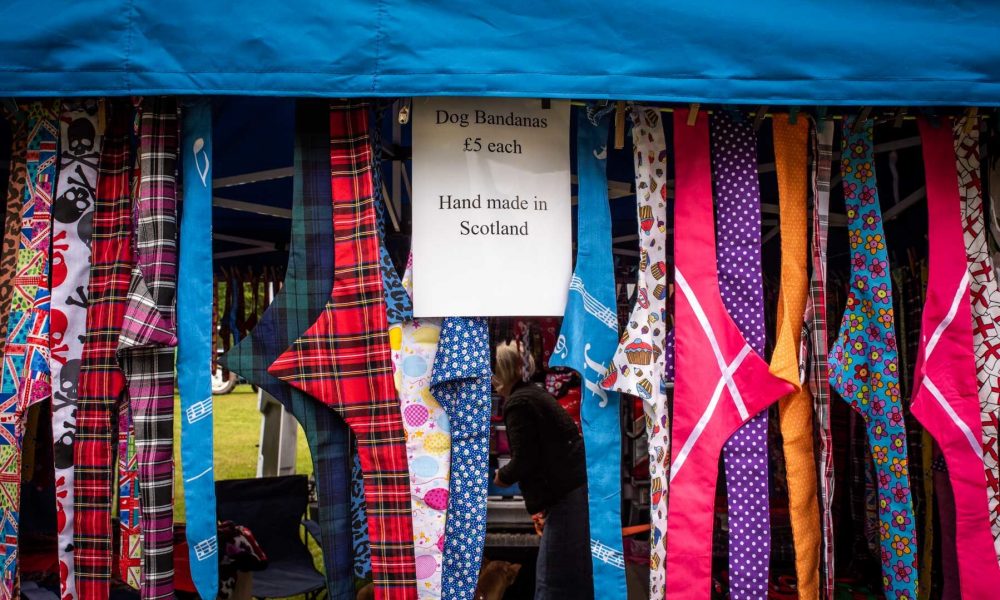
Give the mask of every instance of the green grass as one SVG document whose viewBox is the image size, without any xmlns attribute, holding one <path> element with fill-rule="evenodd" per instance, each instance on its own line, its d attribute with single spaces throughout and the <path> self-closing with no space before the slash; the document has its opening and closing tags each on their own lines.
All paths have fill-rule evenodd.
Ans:
<svg viewBox="0 0 1000 600">
<path fill-rule="evenodd" d="M 255 477 L 261 424 L 261 414 L 257 408 L 257 394 L 247 385 L 239 385 L 231 394 L 214 397 L 214 436 L 215 476 L 217 480 Z M 175 400 L 175 409 L 175 458 L 175 520 L 185 522 L 182 472 L 180 468 L 180 402 Z M 297 440 L 296 473 L 312 474 L 312 464 L 304 433 L 299 429 Z"/>
<path fill-rule="evenodd" d="M 239 385 L 231 394 L 214 397 L 214 458 L 215 476 L 216 480 L 246 478 L 256 477 L 258 449 L 261 426 L 261 415 L 257 407 L 257 394 L 247 385 Z M 175 397 L 175 490 L 175 521 L 186 522 L 180 455 L 180 401 Z M 312 463 L 304 432 L 299 426 L 297 435 L 296 473 L 311 475 Z M 309 547 L 312 552 L 315 566 L 318 570 L 323 571 L 322 555 L 317 545 L 310 541 Z M 295 596 L 292 600 L 305 597 Z"/>
</svg>

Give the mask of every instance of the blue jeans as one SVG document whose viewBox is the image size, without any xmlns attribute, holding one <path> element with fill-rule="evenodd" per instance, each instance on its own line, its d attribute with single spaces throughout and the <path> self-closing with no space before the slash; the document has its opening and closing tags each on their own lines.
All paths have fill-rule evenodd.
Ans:
<svg viewBox="0 0 1000 600">
<path fill-rule="evenodd" d="M 547 510 L 536 566 L 535 600 L 590 600 L 594 598 L 589 526 L 587 486 L 583 485 L 570 492 Z"/>
</svg>

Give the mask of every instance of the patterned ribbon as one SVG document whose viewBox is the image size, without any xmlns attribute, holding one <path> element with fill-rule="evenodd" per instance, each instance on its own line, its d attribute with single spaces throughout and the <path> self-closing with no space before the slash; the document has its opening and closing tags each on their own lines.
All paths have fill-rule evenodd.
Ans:
<svg viewBox="0 0 1000 600">
<path fill-rule="evenodd" d="M 133 113 L 129 102 L 114 100 L 107 104 L 107 127 L 102 146 L 93 221 L 92 247 L 86 328 L 78 389 L 77 430 L 74 446 L 75 576 L 79 598 L 107 598 L 112 568 L 111 491 L 113 471 L 112 428 L 124 390 L 124 377 L 119 367 L 116 351 L 124 320 L 132 266 L 130 172 L 130 133 Z"/>
<path fill-rule="evenodd" d="M 878 496 L 883 582 L 888 598 L 915 599 L 917 578 L 915 536 L 904 418 L 900 394 L 891 284 L 874 168 L 873 123 L 869 120 L 856 127 L 854 118 L 846 118 L 843 123 L 842 168 L 844 194 L 847 211 L 852 273 L 846 308 L 840 330 L 829 357 L 831 385 L 865 420 L 868 440 L 878 475 Z"/>
<path fill-rule="evenodd" d="M 364 474 L 365 493 L 371 541 L 373 578 L 377 598 L 416 598 L 412 526 L 404 432 L 398 402 L 393 387 L 382 281 L 379 271 L 379 255 L 372 187 L 367 105 L 348 101 L 330 105 L 330 119 L 335 271 L 332 291 L 322 315 L 269 367 L 269 372 L 333 408 L 341 414 L 358 439 L 358 450 Z"/>
<path fill-rule="evenodd" d="M 142 533 L 140 519 L 139 469 L 134 423 L 129 402 L 123 400 L 118 407 L 117 432 L 117 458 L 119 545 L 117 561 L 120 579 L 133 588 L 140 589 L 140 583 L 142 556 Z"/>
<path fill-rule="evenodd" d="M 798 592 L 801 599 L 819 600 L 819 583 L 820 521 L 816 477 L 816 465 L 813 452 L 813 406 L 809 387 L 802 384 L 808 350 L 808 339 L 804 339 L 802 328 L 809 285 L 807 270 L 808 241 L 807 206 L 809 122 L 802 118 L 792 125 L 787 115 L 775 114 L 773 118 L 774 146 L 779 195 L 781 258 L 781 280 L 778 298 L 777 331 L 770 372 L 793 385 L 797 391 L 779 401 L 779 415 L 787 477 L 790 516 L 793 536 Z"/>
<path fill-rule="evenodd" d="M 417 590 L 418 598 L 440 598 L 442 594 L 442 564 L 445 539 L 445 527 L 449 497 L 451 431 L 447 414 L 430 392 L 431 376 L 441 330 L 440 320 L 432 318 L 415 319 L 411 316 L 400 324 L 390 325 L 389 334 L 393 360 L 395 385 L 400 397 L 404 427 L 406 431 L 414 537 Z M 408 262 L 402 283 L 407 296 L 412 288 L 412 257 Z"/>
<path fill-rule="evenodd" d="M 792 386 L 768 373 L 768 367 L 737 327 L 722 301 L 716 255 L 707 115 L 698 115 L 693 126 L 687 125 L 688 111 L 681 108 L 674 113 L 674 134 L 676 153 L 675 255 L 676 377 L 671 437 L 673 445 L 670 482 L 670 499 L 667 532 L 667 572 L 666 597 L 676 600 L 705 597 L 709 593 L 711 577 L 713 509 L 719 457 L 729 437 L 779 398 L 790 394 Z"/>
<path fill-rule="evenodd" d="M 186 105 L 182 124 L 183 190 L 184 205 L 181 218 L 177 297 L 178 331 L 177 371 L 182 414 L 181 426 L 181 458 L 184 483 L 186 530 L 192 579 L 202 598 L 215 598 L 218 591 L 218 551 L 213 460 L 213 411 L 209 365 L 213 359 L 212 330 L 212 245 L 206 241 L 212 239 L 212 136 L 211 100 L 202 98 Z"/>
<path fill-rule="evenodd" d="M 333 281 L 334 257 L 329 250 L 333 245 L 329 168 L 329 114 L 325 101 L 298 100 L 296 108 L 296 138 L 290 252 L 283 285 L 251 333 L 223 356 L 220 363 L 263 389 L 282 404 L 302 425 L 310 450 L 316 482 L 323 557 L 329 595 L 336 600 L 353 599 L 355 590 L 351 570 L 351 531 L 349 502 L 350 462 L 347 426 L 337 414 L 311 397 L 268 374 L 267 367 L 322 313 Z"/>
<path fill-rule="evenodd" d="M 975 372 L 970 294 L 970 273 L 967 266 L 954 149 L 954 140 L 950 120 L 945 117 L 942 124 L 935 126 L 923 119 L 918 119 L 927 183 L 930 261 L 927 295 L 922 316 L 922 333 L 914 384 L 915 393 L 910 411 L 933 436 L 944 456 L 954 498 L 954 541 L 961 540 L 957 544 L 958 573 L 962 598 L 989 598 L 1000 589 L 1000 567 L 996 560 L 990 524 L 988 499 L 983 496 L 984 481 L 981 417 Z"/>
<path fill-rule="evenodd" d="M 0 372 L 0 457 L 0 508 L 2 515 L 0 570 L 0 598 L 16 597 L 18 524 L 20 508 L 21 452 L 27 411 L 30 406 L 49 398 L 51 392 L 49 364 L 49 326 L 50 304 L 49 274 L 51 247 L 51 209 L 56 173 L 59 132 L 57 101 L 47 100 L 19 106 L 19 110 L 27 114 L 26 182 L 20 217 L 21 240 L 17 253 L 17 268 L 13 276 L 13 291 L 8 319 L 7 335 Z"/>
<path fill-rule="evenodd" d="M 2 244 L 0 248 L 0 355 L 2 357 L 6 343 L 8 321 L 14 290 L 14 277 L 17 270 L 18 250 L 21 238 L 21 214 L 27 175 L 26 165 L 27 155 L 27 116 L 18 111 L 7 115 L 12 134 L 11 153 L 4 218 L 4 226 Z"/>
<path fill-rule="evenodd" d="M 667 269 L 666 264 L 667 191 L 666 142 L 659 109 L 655 107 L 634 107 L 631 111 L 640 254 L 636 301 L 601 387 L 634 395 L 643 400 L 651 485 L 650 512 L 650 598 L 662 598 L 665 588 L 665 541 L 670 440 L 663 350 L 666 332 Z M 620 513 L 614 511 L 608 519 L 604 515 L 608 505 L 620 496 L 620 469 L 597 466 L 605 463 L 605 457 L 620 445 L 620 426 L 617 418 L 619 399 L 616 395 L 610 402 L 588 390 L 589 404 L 598 403 L 598 417 L 615 413 L 614 422 L 606 418 L 596 425 L 611 434 L 591 457 L 596 477 L 614 476 L 615 481 L 601 481 L 599 486 L 591 485 L 591 532 L 594 561 L 595 590 L 624 599 L 620 538 Z M 597 333 L 609 338 L 611 330 L 617 333 L 617 319 L 601 319 L 614 313 L 615 300 L 605 166 L 589 147 L 580 146 L 577 153 L 598 176 L 589 194 L 596 207 L 579 207 L 580 231 L 589 233 L 586 260 L 578 256 L 577 263 L 586 292 L 598 300 L 605 311 L 583 322 L 595 328 L 595 332 L 575 331 L 574 348 L 593 345 Z M 600 352 L 580 352 L 581 373 L 587 374 L 587 367 L 603 367 L 608 361 L 604 347 Z M 601 560 L 600 546 L 602 537 L 610 539 L 612 561 Z M 579 138 L 577 144 L 606 144 L 606 139 Z M 580 298 L 573 305 L 584 317 L 586 308 Z M 591 225 L 595 214 L 609 220 Z M 596 129 L 583 121 L 579 128 Z M 600 524 L 599 537 L 594 530 L 595 521 Z"/>
<path fill-rule="evenodd" d="M 581 429 L 585 441 L 591 554 L 595 596 L 616 599 L 626 598 L 620 512 L 621 478 L 619 461 L 607 461 L 608 455 L 617 456 L 621 449 L 620 395 L 614 391 L 605 391 L 599 385 L 613 359 L 618 342 L 618 332 L 611 238 L 611 223 L 606 170 L 608 118 L 590 121 L 584 111 L 577 111 L 578 233 L 576 268 L 572 279 L 561 330 L 550 360 L 550 366 L 564 366 L 579 371 L 584 382 L 581 398 Z"/>
<path fill-rule="evenodd" d="M 60 565 L 60 599 L 71 600 L 77 598 L 74 571 L 73 519 L 73 488 L 74 484 L 73 441 L 76 434 L 76 415 L 81 361 L 87 321 L 87 291 L 90 275 L 92 226 L 103 132 L 99 131 L 96 101 L 65 104 L 60 121 L 60 159 L 58 180 L 53 203 L 52 286 L 50 329 L 51 356 L 50 363 L 53 384 L 52 403 L 52 425 L 56 496 L 58 549 Z"/>
<path fill-rule="evenodd" d="M 442 573 L 442 597 L 449 600 L 471 600 L 477 584 L 486 532 L 486 501 L 489 478 L 489 439 L 491 408 L 490 338 L 486 318 L 446 318 L 442 325 L 431 381 L 431 392 L 447 413 L 451 430 L 451 467 Z"/>
<path fill-rule="evenodd" d="M 136 255 L 136 265 L 132 270 L 127 309 L 118 350 L 129 394 L 131 417 L 135 435 L 133 443 L 138 472 L 142 575 L 140 581 L 142 599 L 173 598 L 173 502 L 174 358 L 177 336 L 174 304 L 177 284 L 177 202 L 176 179 L 179 131 L 176 100 L 166 97 L 144 98 L 140 126 L 139 153 L 140 171 L 139 188 L 133 211 Z M 129 547 L 129 559 L 138 558 Z"/>
<path fill-rule="evenodd" d="M 989 508 L 995 552 L 1000 561 L 1000 441 L 997 436 L 1000 425 L 1000 293 L 988 251 L 980 171 L 979 148 L 980 129 L 978 120 L 966 118 L 956 120 L 953 130 L 963 220 L 964 238 L 970 275 L 974 345 L 983 438 L 983 452 L 988 490 Z"/>
<path fill-rule="evenodd" d="M 819 468 L 818 489 L 820 505 L 822 539 L 820 549 L 820 592 L 823 600 L 832 600 L 834 592 L 833 500 L 834 480 L 833 445 L 830 416 L 830 390 L 829 386 L 826 295 L 827 239 L 829 214 L 830 177 L 834 128 L 832 120 L 816 122 L 813 140 L 813 164 L 812 177 L 813 199 L 812 238 L 811 254 L 812 268 L 803 333 L 809 344 L 809 390 L 813 398 L 815 442 Z"/>
</svg>

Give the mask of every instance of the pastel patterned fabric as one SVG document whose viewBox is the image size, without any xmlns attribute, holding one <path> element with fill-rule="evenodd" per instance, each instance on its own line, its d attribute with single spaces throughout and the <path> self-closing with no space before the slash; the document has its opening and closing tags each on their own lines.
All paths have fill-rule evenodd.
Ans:
<svg viewBox="0 0 1000 600">
<path fill-rule="evenodd" d="M 624 599 L 626 595 L 621 526 L 621 461 L 607 460 L 607 456 L 617 456 L 621 450 L 620 397 L 617 392 L 603 390 L 600 384 L 610 365 L 619 342 L 611 238 L 611 218 L 607 189 L 606 162 L 609 126 L 607 117 L 590 119 L 584 110 L 577 115 L 578 233 L 576 269 L 572 278 L 562 326 L 548 365 L 569 367 L 579 372 L 584 381 L 580 403 L 580 421 L 586 453 L 589 528 L 595 598 Z"/>
<path fill-rule="evenodd" d="M 125 384 L 116 353 L 125 315 L 132 265 L 132 241 L 130 136 L 133 111 L 129 101 L 115 100 L 107 103 L 107 125 L 102 146 L 94 211 L 86 331 L 78 390 L 77 431 L 74 446 L 75 573 L 78 598 L 107 598 L 112 564 L 111 497 L 113 469 L 112 432 L 109 426 L 117 416 Z"/>
<path fill-rule="evenodd" d="M 713 509 L 720 453 L 730 436 L 779 398 L 790 394 L 793 386 L 769 374 L 767 364 L 746 340 L 724 305 L 720 291 L 713 210 L 708 118 L 703 112 L 688 126 L 688 110 L 680 109 L 674 113 L 674 134 L 676 154 L 675 253 L 676 377 L 671 437 L 673 446 L 667 537 L 667 569 L 666 597 L 676 600 L 709 597 L 711 582 Z"/>
<path fill-rule="evenodd" d="M 813 401 L 814 431 L 816 439 L 815 450 L 818 454 L 819 475 L 818 480 L 822 537 L 820 549 L 820 590 L 822 599 L 832 599 L 834 592 L 833 500 L 834 478 L 833 443 L 830 419 L 830 401 L 826 297 L 827 243 L 829 215 L 830 180 L 834 126 L 831 120 L 816 122 L 812 143 L 813 149 L 812 186 L 813 190 L 812 238 L 811 251 L 812 269 L 802 337 L 807 340 L 809 355 L 808 382 Z"/>
<path fill-rule="evenodd" d="M 807 271 L 808 249 L 807 201 L 808 153 L 810 126 L 806 119 L 798 119 L 795 124 L 790 123 L 788 115 L 774 114 L 773 121 L 775 160 L 778 181 L 781 254 L 781 280 L 778 298 L 777 333 L 769 371 L 793 385 L 797 391 L 779 401 L 779 415 L 789 499 L 789 515 L 791 522 L 795 554 L 796 586 L 800 599 L 819 600 L 819 577 L 820 525 L 816 469 L 813 447 L 813 406 L 809 387 L 803 383 L 808 345 L 803 343 L 802 329 L 809 284 Z"/>
<path fill-rule="evenodd" d="M 399 395 L 406 439 L 413 521 L 417 592 L 419 598 L 441 598 L 442 553 L 445 543 L 445 525 L 449 500 L 450 450 L 451 439 L 448 415 L 434 398 L 430 390 L 431 376 L 441 328 L 440 319 L 428 318 L 415 319 L 411 316 L 407 320 L 389 327 L 389 336 L 394 368 L 394 381 Z M 412 287 L 412 259 L 408 265 L 402 283 L 407 294 Z"/>
<path fill-rule="evenodd" d="M 486 502 L 489 479 L 489 437 L 491 409 L 490 337 L 486 319 L 454 317 L 443 320 L 431 381 L 431 393 L 447 413 L 451 432 L 451 467 L 442 572 L 442 597 L 448 600 L 471 600 L 477 584 L 486 532 Z"/>
<path fill-rule="evenodd" d="M 631 111 L 638 220 L 639 271 L 635 304 L 602 385 L 606 389 L 631 394 L 642 399 L 648 445 L 650 480 L 650 598 L 662 598 L 665 588 L 665 541 L 670 443 L 666 383 L 664 379 L 664 349 L 666 329 L 667 268 L 666 264 L 667 194 L 666 142 L 659 108 L 635 106 Z M 602 306 L 614 308 L 615 302 L 609 225 L 607 229 L 608 239 L 592 239 L 589 253 L 596 255 L 605 254 L 604 272 L 594 273 L 604 276 Z M 620 586 L 623 582 L 621 569 L 615 561 L 610 572 L 595 553 L 595 589 L 603 596 L 608 585 Z M 605 497 L 611 489 L 594 498 L 591 507 L 591 520 L 600 520 L 609 503 L 620 495 L 620 480 L 610 500 Z M 603 461 L 612 450 L 610 446 L 596 449 L 593 461 Z M 620 514 L 618 514 L 618 531 L 616 536 L 609 523 L 603 531 L 615 540 L 620 539 Z M 617 319 L 595 323 L 617 330 Z M 580 220 L 592 219 L 591 211 L 580 207 Z M 611 580 L 606 583 L 597 579 L 602 568 Z M 603 187 L 600 196 L 606 205 L 606 183 L 593 182 Z M 601 426 L 618 432 L 621 426 L 601 422 Z M 588 336 L 575 341 L 578 347 L 585 341 L 593 343 Z M 611 548 L 620 552 L 619 544 L 611 544 Z M 596 358 L 603 367 L 603 355 Z M 585 262 L 578 256 L 577 265 Z"/>
<path fill-rule="evenodd" d="M 27 408 L 50 397 L 49 340 L 50 292 L 49 284 L 52 192 L 55 185 L 59 134 L 58 101 L 47 100 L 19 106 L 19 110 L 27 115 L 26 179 L 20 217 L 21 239 L 17 254 L 3 363 L 0 367 L 0 475 L 0 508 L 2 512 L 0 556 L 0 598 L 16 597 L 18 524 L 20 507 L 21 454 Z"/>
<path fill-rule="evenodd" d="M 887 597 L 897 600 L 916 599 L 917 575 L 917 552 L 907 453 L 906 434 L 899 384 L 891 282 L 874 168 L 873 123 L 869 120 L 856 126 L 854 118 L 844 118 L 841 169 L 847 213 L 852 272 L 846 307 L 838 337 L 830 351 L 829 366 L 832 387 L 864 418 L 869 445 L 876 468 L 883 582 Z"/>
<path fill-rule="evenodd" d="M 179 137 L 178 108 L 175 98 L 148 97 L 143 100 L 139 136 L 139 187 L 133 210 L 136 262 L 132 271 L 126 312 L 118 352 L 125 377 L 134 436 L 133 446 L 138 470 L 139 526 L 141 533 L 141 576 L 139 583 L 142 599 L 173 598 L 173 545 L 174 357 L 177 340 L 175 301 L 177 282 L 177 192 L 176 179 Z M 135 560 L 134 549 L 128 548 L 130 559 Z"/>
<path fill-rule="evenodd" d="M 299 421 L 306 435 L 315 474 L 323 557 L 329 595 L 333 600 L 353 600 L 355 591 L 351 568 L 353 554 L 351 540 L 352 529 L 349 500 L 351 462 L 347 426 L 333 410 L 269 374 L 266 369 L 323 311 L 333 281 L 334 257 L 329 250 L 333 245 L 329 166 L 329 113 L 326 102 L 319 100 L 298 100 L 296 107 L 295 175 L 293 183 L 291 237 L 289 257 L 283 285 L 252 331 L 222 357 L 221 363 L 273 396 Z"/>
<path fill-rule="evenodd" d="M 186 530 L 192 579 L 201 598 L 215 598 L 218 592 L 218 549 L 214 476 L 213 411 L 209 365 L 213 359 L 215 349 L 212 332 L 212 245 L 204 241 L 212 239 L 212 119 L 210 99 L 200 98 L 185 106 L 180 149 L 182 158 L 184 206 L 181 217 L 179 240 L 177 307 L 178 352 L 177 361 L 178 388 L 181 404 L 181 460 L 184 483 Z"/>
<path fill-rule="evenodd" d="M 978 120 L 966 117 L 956 120 L 953 129 L 963 223 L 963 233 L 970 275 L 971 307 L 973 322 L 973 346 L 975 354 L 982 429 L 983 449 L 992 533 L 996 555 L 1000 561 L 1000 456 L 1000 440 L 997 433 L 1000 428 L 1000 291 L 988 252 L 979 153 L 980 126 Z"/>
<path fill-rule="evenodd" d="M 958 573 L 962 598 L 987 598 L 995 596 L 1000 586 L 1000 567 L 997 563 L 990 524 L 989 503 L 983 494 L 985 479 L 982 458 L 982 429 L 974 353 L 970 296 L 970 272 L 967 268 L 954 148 L 954 142 L 950 119 L 944 117 L 936 127 L 924 119 L 918 119 L 926 175 L 929 231 L 929 271 L 927 291 L 922 318 L 922 331 L 914 384 L 914 397 L 910 411 L 933 436 L 944 456 L 954 499 L 954 536 L 945 537 L 957 546 Z"/>
<path fill-rule="evenodd" d="M 17 268 L 18 250 L 21 238 L 21 213 L 27 174 L 26 166 L 27 150 L 27 117 L 18 110 L 7 114 L 12 136 L 11 149 L 11 159 L 9 165 L 9 178 L 7 183 L 2 244 L 0 248 L 0 357 L 5 349 L 8 320 L 14 288 L 13 281 Z"/>
<path fill-rule="evenodd" d="M 51 265 L 52 285 L 50 329 L 50 367 L 52 378 L 52 426 L 56 495 L 58 551 L 60 566 L 60 599 L 73 600 L 77 597 L 74 572 L 73 443 L 76 432 L 76 415 L 81 362 L 86 334 L 88 288 L 90 275 L 92 226 L 103 132 L 99 131 L 96 101 L 65 104 L 60 119 L 60 157 L 58 178 L 52 212 L 53 222 L 52 260 Z"/>
<path fill-rule="evenodd" d="M 393 389 L 391 359 L 381 275 L 379 271 L 379 249 L 372 186 L 367 105 L 359 102 L 348 101 L 330 104 L 331 166 L 335 270 L 332 291 L 322 315 L 268 368 L 270 373 L 331 407 L 340 414 L 357 437 L 364 480 L 376 598 L 416 598 L 412 523 L 405 439 L 398 400 Z"/>
</svg>

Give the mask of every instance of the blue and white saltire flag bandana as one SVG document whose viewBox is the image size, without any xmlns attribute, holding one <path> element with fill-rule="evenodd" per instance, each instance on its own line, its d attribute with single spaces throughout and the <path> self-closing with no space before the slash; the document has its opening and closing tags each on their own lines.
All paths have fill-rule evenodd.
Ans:
<svg viewBox="0 0 1000 600">
<path fill-rule="evenodd" d="M 192 578 L 201 598 L 216 598 L 218 591 L 218 552 L 213 459 L 213 426 L 210 370 L 213 348 L 212 324 L 213 288 L 212 255 L 212 124 L 210 99 L 199 99 L 185 107 L 182 131 L 183 181 L 183 201 L 180 228 L 179 268 L 177 298 L 178 330 L 177 371 L 182 413 L 181 458 L 186 508 L 186 529 Z"/>
<path fill-rule="evenodd" d="M 582 430 L 586 448 L 591 542 L 595 596 L 610 600 L 627 598 L 620 514 L 621 499 L 620 462 L 607 457 L 621 455 L 621 439 L 618 392 L 603 390 L 600 386 L 619 342 L 611 236 L 611 227 L 606 170 L 608 120 L 602 115 L 587 116 L 589 111 L 580 110 L 577 117 L 578 203 L 578 244 L 576 262 L 561 330 L 550 365 L 569 367 L 579 372 L 584 380 L 581 407 Z"/>
</svg>

